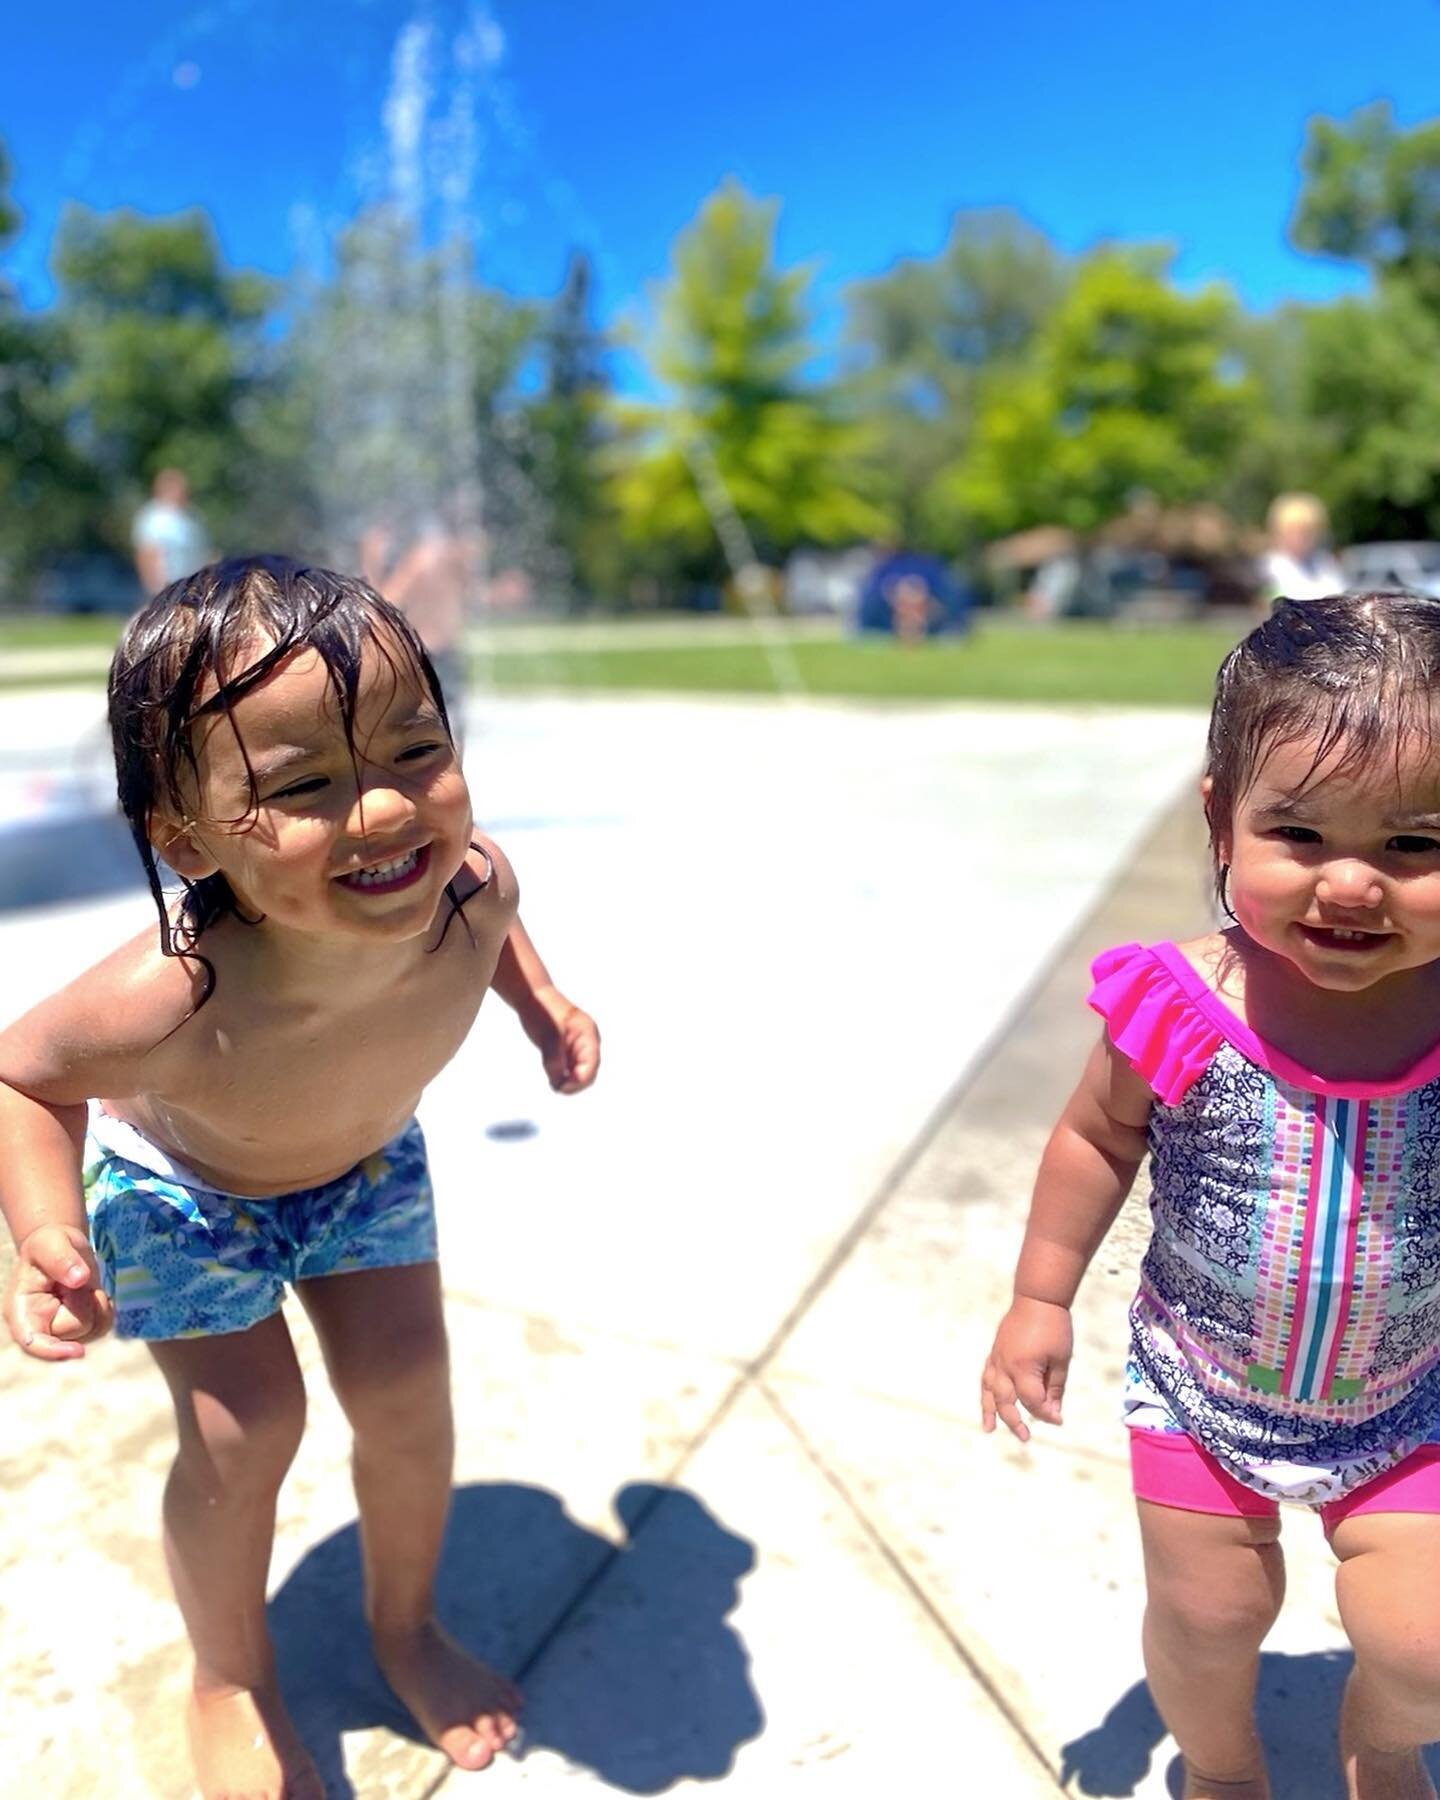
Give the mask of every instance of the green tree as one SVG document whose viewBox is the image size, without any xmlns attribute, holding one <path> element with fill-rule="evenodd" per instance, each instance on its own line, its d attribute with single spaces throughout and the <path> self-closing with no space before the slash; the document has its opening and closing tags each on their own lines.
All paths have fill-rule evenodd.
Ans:
<svg viewBox="0 0 1440 1800">
<path fill-rule="evenodd" d="M 209 219 L 200 211 L 152 220 L 127 210 L 103 216 L 74 205 L 62 216 L 52 257 L 60 295 L 54 319 L 65 376 L 61 390 L 73 443 L 99 472 L 113 501 L 107 522 L 113 542 L 124 543 L 128 510 L 158 468 L 173 465 L 186 471 L 199 505 L 220 537 L 249 534 L 250 522 L 236 517 L 240 470 L 248 451 L 240 421 L 263 361 L 263 327 L 273 298 L 271 285 L 256 275 L 226 269 Z"/>
<path fill-rule="evenodd" d="M 1369 298 L 1347 298 L 1307 315 L 1301 376 L 1306 417 L 1304 477 L 1330 504 L 1339 541 L 1440 537 L 1440 315 L 1409 282 L 1394 281 Z"/>
<path fill-rule="evenodd" d="M 11 163 L 4 146 L 0 143 L 0 250 L 18 234 L 21 222 L 20 214 L 8 191 L 12 177 Z"/>
<path fill-rule="evenodd" d="M 734 543 L 737 523 L 762 559 L 774 559 L 799 543 L 842 543 L 886 529 L 887 516 L 858 490 L 853 478 L 860 433 L 802 375 L 812 355 L 805 295 L 811 277 L 807 269 L 778 270 L 774 260 L 775 204 L 755 200 L 732 179 L 710 196 L 672 249 L 672 273 L 656 298 L 658 326 L 648 361 L 671 398 L 663 406 L 624 408 L 614 491 L 624 531 L 655 569 L 698 580 L 722 575 L 721 533 Z"/>
<path fill-rule="evenodd" d="M 544 533 L 561 558 L 560 583 L 573 609 L 612 588 L 619 576 L 612 541 L 615 522 L 610 514 L 601 470 L 610 390 L 605 364 L 606 340 L 591 318 L 593 274 L 589 258 L 577 251 L 570 257 L 560 292 L 544 311 L 537 335 L 542 385 L 540 393 L 525 409 L 529 468 L 543 512 Z"/>
<path fill-rule="evenodd" d="M 1258 523 L 1275 495 L 1286 490 L 1313 488 L 1320 476 L 1316 437 L 1311 428 L 1306 367 L 1310 317 L 1315 308 L 1288 302 L 1267 313 L 1234 312 L 1228 335 L 1233 365 L 1244 370 L 1255 395 L 1255 413 L 1220 474 L 1214 496 L 1235 518 Z"/>
<path fill-rule="evenodd" d="M 1303 184 L 1291 225 L 1291 240 L 1302 250 L 1362 264 L 1379 280 L 1400 279 L 1430 305 L 1440 307 L 1440 119 L 1406 130 L 1396 125 L 1390 102 L 1382 100 L 1359 109 L 1346 121 L 1317 117 L 1310 122 L 1301 160 Z"/>
<path fill-rule="evenodd" d="M 1299 249 L 1359 263 L 1372 277 L 1372 293 L 1305 312 L 1296 359 L 1301 414 L 1297 434 L 1305 480 L 1329 501 L 1340 539 L 1440 536 L 1440 121 L 1405 130 L 1397 126 L 1388 101 L 1358 109 L 1348 120 L 1313 119 L 1302 155 L 1303 183 L 1290 230 Z"/>
<path fill-rule="evenodd" d="M 0 574 L 0 600 L 22 595 L 25 580 L 48 555 L 99 544 L 105 491 L 97 470 L 72 446 L 58 395 L 63 379 L 62 348 L 50 323 L 30 318 L 0 296 Z"/>
<path fill-rule="evenodd" d="M 285 355 L 292 374 L 280 436 L 289 442 L 327 553 L 342 561 L 352 557 L 367 527 L 382 523 L 400 538 L 440 511 L 459 527 L 485 526 L 505 559 L 517 552 L 534 509 L 525 468 L 517 384 L 537 331 L 537 309 L 476 283 L 469 246 L 457 240 L 431 247 L 420 243 L 412 220 L 396 207 L 378 206 L 365 210 L 340 234 L 332 275 L 302 301 Z"/>
<path fill-rule="evenodd" d="M 1120 512 L 1142 491 L 1167 504 L 1211 497 L 1256 414 L 1255 386 L 1233 364 L 1231 342 L 1234 302 L 1221 288 L 1183 295 L 1169 281 L 1170 252 L 1132 247 L 1103 249 L 1082 261 L 1067 294 L 1038 332 L 1022 365 L 989 370 L 981 380 L 973 438 L 966 452 L 935 483 L 933 503 L 953 511 L 985 535 L 1000 535 L 1033 524 L 1054 521 L 1087 532 Z"/>
<path fill-rule="evenodd" d="M 62 341 L 53 324 L 23 312 L 13 286 L 0 275 L 0 599 L 22 597 L 28 577 L 47 554 L 92 542 L 100 487 L 95 472 L 70 444 L 58 391 L 63 376 Z M 19 234 L 22 218 L 8 195 L 9 161 L 0 146 L 0 249 Z"/>
<path fill-rule="evenodd" d="M 1004 208 L 961 211 L 954 216 L 945 246 L 935 259 L 904 259 L 885 275 L 857 283 L 848 292 L 847 335 L 870 349 L 876 366 L 891 378 L 908 383 L 917 406 L 935 408 L 947 400 L 966 373 L 1021 356 L 1066 291 L 1068 262 L 1044 234 L 1015 212 Z"/>
<path fill-rule="evenodd" d="M 868 490 L 893 514 L 904 540 L 944 550 L 958 548 L 954 518 L 931 502 L 936 477 L 963 454 L 972 434 L 979 384 L 999 368 L 1020 366 L 1038 330 L 1061 299 L 1069 278 L 1068 263 L 1042 233 L 1013 211 L 995 209 L 956 213 L 944 249 L 933 259 L 905 259 L 881 276 L 854 284 L 848 291 L 845 335 L 855 363 L 846 388 L 852 408 L 869 426 L 864 464 Z"/>
</svg>

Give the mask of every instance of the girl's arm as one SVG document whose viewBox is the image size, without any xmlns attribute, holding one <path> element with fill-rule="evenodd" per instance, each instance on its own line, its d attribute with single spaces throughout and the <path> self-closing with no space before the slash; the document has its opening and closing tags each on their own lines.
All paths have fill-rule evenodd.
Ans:
<svg viewBox="0 0 1440 1800">
<path fill-rule="evenodd" d="M 1084 1274 L 1124 1202 L 1146 1150 L 1146 1128 L 1155 1096 L 1105 1037 L 1100 1038 L 1043 1154 L 1016 1273 L 1013 1303 L 1001 1323 L 982 1378 L 982 1423 L 991 1432 L 998 1416 L 1022 1442 L 1030 1436 L 1019 1407 L 1038 1419 L 1060 1424 L 1062 1398 L 1073 1342 L 1070 1308 Z"/>
</svg>

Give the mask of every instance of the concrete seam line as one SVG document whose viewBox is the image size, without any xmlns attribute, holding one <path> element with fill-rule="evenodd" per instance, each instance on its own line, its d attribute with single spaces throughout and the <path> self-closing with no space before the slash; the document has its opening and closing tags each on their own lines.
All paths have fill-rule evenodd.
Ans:
<svg viewBox="0 0 1440 1800">
<path fill-rule="evenodd" d="M 541 1661 L 550 1647 L 563 1632 L 580 1607 L 604 1580 L 622 1553 L 621 1547 L 612 1546 L 583 1581 L 522 1658 L 514 1676 L 517 1685 L 522 1683 Z M 713 1433 L 749 1383 L 749 1377 L 743 1373 L 738 1376 L 694 1438 L 683 1448 L 655 1486 L 660 1489 L 672 1486 L 693 1457 Z M 628 1533 L 628 1546 L 633 1546 L 646 1525 L 665 1497 L 662 1490 L 638 1514 Z M 431 1800 L 455 1773 L 469 1773 L 452 1766 L 443 1770 L 433 1786 L 426 1789 L 420 1800 Z"/>
<path fill-rule="evenodd" d="M 549 1648 L 565 1629 L 578 1610 L 605 1578 L 620 1556 L 633 1546 L 649 1520 L 665 1499 L 667 1489 L 673 1486 L 694 1456 L 704 1445 L 750 1383 L 748 1376 L 742 1373 L 737 1377 L 705 1423 L 653 1485 L 659 1490 L 654 1498 L 639 1511 L 629 1529 L 626 1547 L 612 1546 L 541 1633 L 535 1643 L 523 1656 L 514 1676 L 516 1683 L 522 1682 L 540 1662 Z M 444 1771 L 434 1787 L 426 1790 L 420 1800 L 428 1800 L 454 1773 L 469 1773 L 451 1767 Z"/>
<path fill-rule="evenodd" d="M 1045 1751 L 998 1686 L 893 1548 L 843 1481 L 827 1463 L 769 1385 L 760 1380 L 755 1385 L 811 1463 L 837 1495 L 878 1553 L 950 1646 L 957 1659 L 1031 1755 L 1061 1791 L 1059 1774 Z"/>
<path fill-rule="evenodd" d="M 757 1358 L 746 1366 L 753 1378 L 760 1379 L 816 1301 L 833 1280 L 961 1104 L 983 1068 L 993 1058 L 1052 975 L 1118 891 L 1130 865 L 1144 854 L 1165 827 L 1181 794 L 1189 792 L 1189 779 L 1178 793 L 1160 809 L 1127 862 L 1126 869 L 1117 868 L 1089 908 L 1063 937 L 966 1063 L 957 1077 L 812 1278 Z"/>
</svg>

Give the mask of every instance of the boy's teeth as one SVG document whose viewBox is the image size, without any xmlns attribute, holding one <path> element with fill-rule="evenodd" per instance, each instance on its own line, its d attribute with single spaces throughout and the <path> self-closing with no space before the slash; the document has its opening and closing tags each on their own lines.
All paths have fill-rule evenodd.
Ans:
<svg viewBox="0 0 1440 1800">
<path fill-rule="evenodd" d="M 356 871 L 350 878 L 355 883 L 362 885 L 377 884 L 392 879 L 413 867 L 418 857 L 418 852 L 412 852 L 402 857 Z"/>
</svg>

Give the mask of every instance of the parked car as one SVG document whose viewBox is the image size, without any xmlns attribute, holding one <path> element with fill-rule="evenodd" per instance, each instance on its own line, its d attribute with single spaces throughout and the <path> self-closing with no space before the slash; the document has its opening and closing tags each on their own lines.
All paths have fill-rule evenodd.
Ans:
<svg viewBox="0 0 1440 1800">
<path fill-rule="evenodd" d="M 1095 548 L 1082 560 L 1078 582 L 1065 612 L 1074 617 L 1109 618 L 1146 615 L 1187 617 L 1202 611 L 1207 586 L 1202 571 L 1158 551 L 1105 546 Z"/>
<path fill-rule="evenodd" d="M 1440 599 L 1440 541 L 1366 543 L 1352 546 L 1341 551 L 1339 559 L 1349 587 L 1368 589 L 1404 589 Z"/>
<path fill-rule="evenodd" d="M 126 615 L 136 610 L 145 598 L 133 567 L 119 556 L 101 552 L 75 553 L 55 558 L 38 572 L 31 595 L 36 608 L 51 614 L 88 614 L 111 613 Z"/>
</svg>

